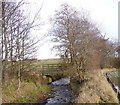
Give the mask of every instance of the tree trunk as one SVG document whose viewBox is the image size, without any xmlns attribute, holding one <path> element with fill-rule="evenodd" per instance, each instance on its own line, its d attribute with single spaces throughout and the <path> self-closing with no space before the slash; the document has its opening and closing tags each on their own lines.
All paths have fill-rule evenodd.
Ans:
<svg viewBox="0 0 120 105">
<path fill-rule="evenodd" d="M 6 31 L 5 18 L 5 2 L 2 2 L 2 32 L 3 40 L 3 44 L 5 47 L 5 58 L 3 64 L 3 72 L 2 70 L 3 74 L 2 72 L 3 76 L 2 74 L 3 78 L 3 82 L 7 82 L 5 83 L 7 86 L 8 80 L 8 74 L 7 69 L 8 57 L 8 53 L 7 40 Z M 2 47 L 3 47 L 3 46 L 2 45 Z M 3 51 L 2 52 L 3 54 Z M 2 54 L 2 56 L 3 56 L 3 55 Z"/>
</svg>

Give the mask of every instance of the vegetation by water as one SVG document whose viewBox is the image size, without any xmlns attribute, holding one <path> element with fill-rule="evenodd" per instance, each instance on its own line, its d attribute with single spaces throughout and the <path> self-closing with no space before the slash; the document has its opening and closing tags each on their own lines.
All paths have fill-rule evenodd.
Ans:
<svg viewBox="0 0 120 105">
<path fill-rule="evenodd" d="M 48 84 L 47 86 L 48 81 L 42 78 L 41 78 L 35 82 L 38 82 L 35 84 L 32 80 L 30 81 L 25 81 L 25 80 L 21 82 L 21 86 L 19 90 L 17 88 L 17 80 L 11 80 L 10 84 L 7 86 L 3 86 L 2 89 L 2 102 L 5 103 L 33 103 L 40 102 L 44 102 L 48 96 L 48 95 L 51 91 L 51 88 Z"/>
<path fill-rule="evenodd" d="M 51 77 L 44 76 L 46 75 L 41 73 L 44 73 L 40 71 L 42 70 L 41 67 L 42 65 L 53 64 L 54 62 L 54 65 L 53 66 L 58 64 L 59 66 L 59 61 L 62 61 L 59 59 L 53 59 L 49 60 L 37 61 L 36 60 L 31 62 L 31 61 L 25 61 L 27 62 L 23 65 L 26 66 L 29 64 L 29 66 L 26 68 L 30 71 L 28 72 L 24 72 L 24 73 L 21 77 L 21 86 L 19 90 L 18 89 L 18 82 L 17 78 L 13 78 L 14 76 L 14 74 L 11 74 L 11 78 L 8 85 L 4 84 L 3 83 L 2 90 L 2 103 L 37 103 L 35 102 L 39 103 L 40 101 L 40 103 L 44 102 L 51 92 L 51 88 L 52 89 L 50 85 L 47 84 L 49 84 L 54 80 L 60 79 L 60 78 L 64 76 L 62 75 L 54 75 L 51 79 Z M 48 70 L 50 70 L 49 66 L 47 69 Z M 30 64 L 28 63 L 30 62 Z M 51 60 L 51 63 L 50 62 Z"/>
<path fill-rule="evenodd" d="M 100 70 L 92 72 L 92 73 L 89 72 L 85 75 L 87 75 L 87 81 L 86 81 L 82 83 L 84 84 L 80 85 L 79 91 L 78 89 L 79 94 L 77 98 L 76 99 L 76 103 L 117 103 L 115 104 L 119 103 L 118 98 L 117 100 L 117 95 L 114 91 L 111 86 L 108 82 L 106 78 L 106 77 L 105 73 L 109 71 L 109 68 L 108 70 L 104 69 L 103 71 Z"/>
<path fill-rule="evenodd" d="M 26 61 L 24 64 L 24 65 L 28 71 L 24 71 L 24 73 L 22 73 L 21 80 L 20 88 L 18 90 L 18 79 L 15 75 L 15 73 L 11 74 L 9 81 L 9 84 L 3 84 L 2 87 L 2 103 L 29 103 L 44 102 L 48 96 L 51 91 L 51 87 L 47 84 L 50 82 L 53 82 L 48 78 L 43 76 L 41 72 L 40 73 L 40 69 L 37 66 L 41 66 L 39 65 L 36 66 L 35 64 L 34 65 L 35 61 Z M 16 65 L 15 63 L 14 65 Z"/>
</svg>

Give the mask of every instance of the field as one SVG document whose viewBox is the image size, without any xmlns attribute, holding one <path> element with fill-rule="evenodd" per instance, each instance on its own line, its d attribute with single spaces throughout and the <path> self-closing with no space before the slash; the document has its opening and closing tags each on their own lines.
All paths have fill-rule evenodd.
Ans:
<svg viewBox="0 0 120 105">
<path fill-rule="evenodd" d="M 55 64 L 62 63 L 62 60 L 58 58 L 54 59 L 50 59 L 38 60 L 35 61 L 35 64 L 39 65 L 43 64 L 41 65 L 46 64 Z"/>
</svg>

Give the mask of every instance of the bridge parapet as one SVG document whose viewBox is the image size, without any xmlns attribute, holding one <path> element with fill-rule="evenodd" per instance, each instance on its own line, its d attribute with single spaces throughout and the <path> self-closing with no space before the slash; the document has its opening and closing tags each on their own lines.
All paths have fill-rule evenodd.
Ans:
<svg viewBox="0 0 120 105">
<path fill-rule="evenodd" d="M 63 74 L 63 68 L 62 64 L 45 64 L 41 66 L 41 73 L 44 75 L 56 75 Z"/>
</svg>

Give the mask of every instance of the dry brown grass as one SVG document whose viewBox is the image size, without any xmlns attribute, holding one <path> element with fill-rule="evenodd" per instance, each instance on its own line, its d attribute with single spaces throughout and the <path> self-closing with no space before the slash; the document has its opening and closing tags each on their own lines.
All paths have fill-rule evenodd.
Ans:
<svg viewBox="0 0 120 105">
<path fill-rule="evenodd" d="M 18 92 L 16 84 L 17 80 L 13 79 L 15 80 L 12 80 L 9 86 L 3 86 L 2 89 L 2 103 L 36 103 L 39 98 L 39 101 L 44 101 L 44 98 L 48 96 L 47 95 L 51 90 L 51 89 L 45 82 L 44 84 L 39 81 L 38 80 L 39 84 L 37 82 L 37 86 L 33 81 L 26 82 L 28 81 L 22 81 L 21 83 L 21 87 Z M 44 81 L 46 80 L 43 80 L 42 78 L 41 82 L 42 80 Z"/>
<path fill-rule="evenodd" d="M 76 103 L 118 103 L 117 95 L 116 94 L 113 90 L 111 86 L 106 79 L 105 74 L 107 72 L 112 70 L 106 69 L 102 70 L 101 72 L 101 70 L 97 70 L 92 72 L 91 74 L 91 72 L 87 72 L 86 75 L 86 79 L 87 77 L 88 81 L 82 84 L 84 85 L 80 86 L 79 93 L 79 95 L 77 99 L 76 98 Z"/>
</svg>

